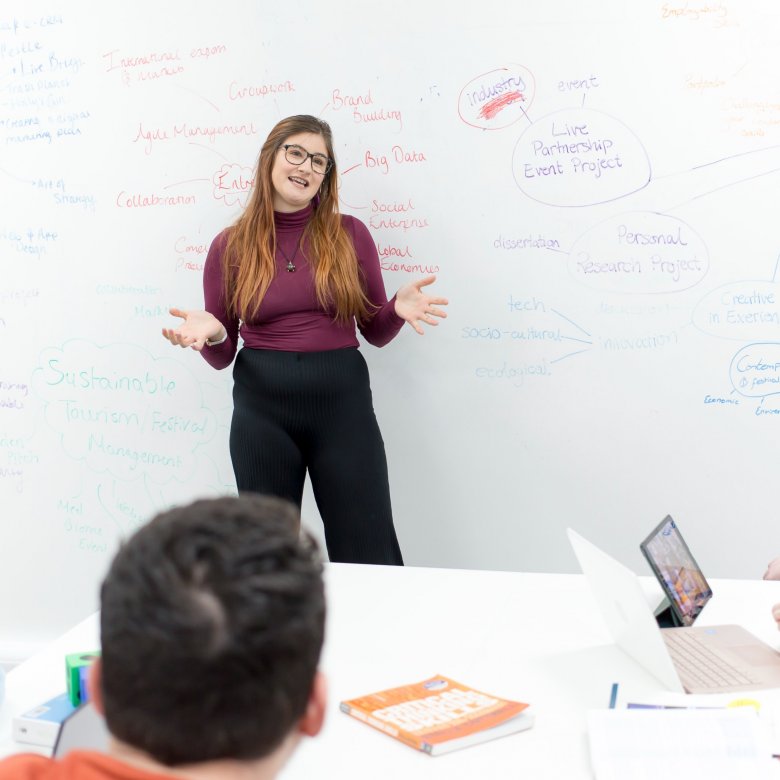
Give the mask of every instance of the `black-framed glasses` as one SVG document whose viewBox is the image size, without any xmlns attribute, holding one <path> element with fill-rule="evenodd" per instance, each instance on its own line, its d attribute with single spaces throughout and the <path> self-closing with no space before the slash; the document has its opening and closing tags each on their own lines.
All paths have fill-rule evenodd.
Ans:
<svg viewBox="0 0 780 780">
<path fill-rule="evenodd" d="M 310 158 L 313 172 L 322 175 L 328 174 L 333 165 L 333 161 L 325 155 L 318 153 L 310 153 L 298 144 L 286 144 L 279 147 L 284 150 L 286 160 L 290 163 L 296 165 L 300 165 Z"/>
</svg>

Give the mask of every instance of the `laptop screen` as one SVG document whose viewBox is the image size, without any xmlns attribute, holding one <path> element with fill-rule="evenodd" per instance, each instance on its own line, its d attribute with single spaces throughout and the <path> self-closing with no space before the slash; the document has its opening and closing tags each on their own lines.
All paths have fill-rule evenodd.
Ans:
<svg viewBox="0 0 780 780">
<path fill-rule="evenodd" d="M 712 591 L 690 551 L 673 519 L 668 515 L 639 546 L 670 601 L 671 608 L 680 625 L 691 626 L 696 618 L 712 595 Z"/>
</svg>

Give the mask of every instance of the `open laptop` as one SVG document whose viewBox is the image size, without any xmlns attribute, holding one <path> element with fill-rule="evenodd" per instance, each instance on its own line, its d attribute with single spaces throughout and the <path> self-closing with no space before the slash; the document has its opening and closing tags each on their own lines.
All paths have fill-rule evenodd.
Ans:
<svg viewBox="0 0 780 780">
<path fill-rule="evenodd" d="M 780 654 L 740 626 L 732 625 L 697 627 L 660 628 L 635 573 L 572 530 L 566 529 L 569 539 L 609 630 L 618 646 L 661 682 L 670 691 L 694 693 L 714 693 L 780 687 Z"/>
<path fill-rule="evenodd" d="M 103 718 L 89 702 L 81 706 L 64 719 L 60 727 L 59 733 L 53 749 L 54 758 L 60 758 L 72 750 L 93 750 L 105 752 L 109 742 L 109 734 Z"/>
</svg>

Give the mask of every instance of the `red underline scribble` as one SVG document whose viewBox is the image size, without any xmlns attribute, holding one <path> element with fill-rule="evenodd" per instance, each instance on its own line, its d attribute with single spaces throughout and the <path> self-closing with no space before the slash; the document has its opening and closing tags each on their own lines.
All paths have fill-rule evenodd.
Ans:
<svg viewBox="0 0 780 780">
<path fill-rule="evenodd" d="M 518 91 L 513 91 L 500 96 L 486 103 L 481 109 L 478 116 L 483 119 L 492 119 L 502 110 L 507 106 L 519 101 L 524 101 L 525 99 L 522 93 Z"/>
</svg>

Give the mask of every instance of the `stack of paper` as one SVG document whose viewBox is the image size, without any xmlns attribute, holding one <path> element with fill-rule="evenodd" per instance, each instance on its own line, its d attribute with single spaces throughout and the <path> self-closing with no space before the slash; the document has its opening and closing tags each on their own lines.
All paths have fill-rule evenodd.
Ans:
<svg viewBox="0 0 780 780">
<path fill-rule="evenodd" d="M 588 727 L 592 766 L 597 780 L 656 780 L 661 777 L 700 777 L 712 780 L 742 778 L 760 779 L 778 777 L 776 762 L 772 757 L 764 727 L 753 709 L 746 708 L 720 710 L 611 710 L 593 711 L 588 714 Z"/>
</svg>

